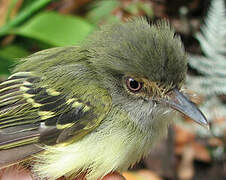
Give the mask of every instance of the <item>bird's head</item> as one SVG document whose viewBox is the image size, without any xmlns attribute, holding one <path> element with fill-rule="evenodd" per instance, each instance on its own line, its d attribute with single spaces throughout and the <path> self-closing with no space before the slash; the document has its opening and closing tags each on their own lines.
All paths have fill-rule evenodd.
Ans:
<svg viewBox="0 0 226 180">
<path fill-rule="evenodd" d="M 145 19 L 137 18 L 124 23 L 115 25 L 106 26 L 92 36 L 89 42 L 85 45 L 85 49 L 90 49 L 90 63 L 99 75 L 105 86 L 111 92 L 113 103 L 118 105 L 120 104 L 123 109 L 139 119 L 144 119 L 144 116 L 149 116 L 157 109 L 174 109 L 188 116 L 195 121 L 206 126 L 208 124 L 204 116 L 193 103 L 188 100 L 180 91 L 181 88 L 185 80 L 187 69 L 187 58 L 183 46 L 179 37 L 175 35 L 174 31 L 170 27 L 167 22 L 163 21 L 151 26 Z"/>
</svg>

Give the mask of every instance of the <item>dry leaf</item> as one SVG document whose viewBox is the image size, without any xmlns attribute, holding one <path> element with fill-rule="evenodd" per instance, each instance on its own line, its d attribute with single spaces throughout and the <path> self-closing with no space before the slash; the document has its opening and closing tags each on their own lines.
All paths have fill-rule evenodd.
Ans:
<svg viewBox="0 0 226 180">
<path fill-rule="evenodd" d="M 213 122 L 214 123 L 216 123 L 220 125 L 221 124 L 225 123 L 226 120 L 225 117 L 218 117 L 214 119 Z"/>
<path fill-rule="evenodd" d="M 202 104 L 205 100 L 204 96 L 200 94 L 198 94 L 195 92 L 191 90 L 185 89 L 185 91 L 184 89 L 185 93 L 192 102 L 198 105 Z"/>
<path fill-rule="evenodd" d="M 157 174 L 152 171 L 148 170 L 141 170 L 137 172 L 140 176 L 146 180 L 162 180 L 162 178 L 160 178 Z"/>
<path fill-rule="evenodd" d="M 211 160 L 210 154 L 209 153 L 206 147 L 203 145 L 197 142 L 193 142 L 192 145 L 193 150 L 195 154 L 195 156 L 194 154 L 196 160 L 199 160 L 205 162 L 210 162 Z"/>
<path fill-rule="evenodd" d="M 130 172 L 126 172 L 122 174 L 125 178 L 127 180 L 138 180 L 138 178 L 133 174 L 135 173 Z"/>
<path fill-rule="evenodd" d="M 8 8 L 11 2 L 10 0 L 1 0 L 0 3 L 0 27 L 5 23 L 6 17 L 8 10 Z"/>
<path fill-rule="evenodd" d="M 176 146 L 179 145 L 185 145 L 185 144 L 190 142 L 194 140 L 195 139 L 195 135 L 189 131 L 181 128 L 181 127 L 175 125 L 174 127 L 175 133 L 175 140 Z"/>
<path fill-rule="evenodd" d="M 213 147 L 222 146 L 223 146 L 224 143 L 223 142 L 221 139 L 214 137 L 209 139 L 208 140 L 208 144 Z"/>
<path fill-rule="evenodd" d="M 192 178 L 194 174 L 193 159 L 194 161 L 195 154 L 194 150 L 191 144 L 189 144 L 185 146 L 182 156 L 182 159 L 179 166 L 178 171 L 178 176 L 180 180 L 188 180 L 192 179 Z"/>
<path fill-rule="evenodd" d="M 123 173 L 123 175 L 126 179 L 127 180 L 162 180 L 162 178 L 161 178 L 155 173 L 149 170 L 139 170 L 141 171 L 133 172 L 127 172 Z"/>
</svg>

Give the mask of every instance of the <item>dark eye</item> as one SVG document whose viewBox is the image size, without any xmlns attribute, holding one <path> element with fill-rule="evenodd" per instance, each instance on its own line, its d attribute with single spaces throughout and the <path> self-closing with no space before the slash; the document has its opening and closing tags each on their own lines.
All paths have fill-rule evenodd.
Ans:
<svg viewBox="0 0 226 180">
<path fill-rule="evenodd" d="M 133 92 L 138 92 L 142 87 L 142 83 L 137 81 L 132 78 L 127 78 L 126 80 L 126 84 L 128 89 Z"/>
</svg>

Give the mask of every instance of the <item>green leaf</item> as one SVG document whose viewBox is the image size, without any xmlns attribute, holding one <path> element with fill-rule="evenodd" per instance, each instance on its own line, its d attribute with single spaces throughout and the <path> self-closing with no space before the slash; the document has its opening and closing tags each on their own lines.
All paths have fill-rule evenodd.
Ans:
<svg viewBox="0 0 226 180">
<path fill-rule="evenodd" d="M 141 12 L 146 13 L 144 14 L 150 17 L 153 17 L 153 11 L 151 5 L 151 4 L 141 1 L 136 1 L 138 2 L 133 2 L 129 4 L 129 5 L 124 8 L 127 12 L 133 15 L 138 15 L 140 11 Z"/>
<path fill-rule="evenodd" d="M 0 27 L 0 36 L 4 36 L 10 33 L 8 32 L 12 30 L 11 29 L 19 25 L 20 24 L 29 17 L 33 15 L 34 13 L 38 11 L 42 8 L 44 7 L 49 3 L 53 1 L 54 0 L 35 0 L 37 1 L 33 1 L 33 3 L 32 3 L 23 10 L 14 18 L 5 24 L 4 26 Z M 28 2 L 27 0 L 26 2 Z"/>
<path fill-rule="evenodd" d="M 100 0 L 92 4 L 91 9 L 87 15 L 87 18 L 91 23 L 98 24 L 102 21 L 112 22 L 119 21 L 119 19 L 117 19 L 117 17 L 112 14 L 113 10 L 120 6 L 120 2 L 116 0 Z"/>
<path fill-rule="evenodd" d="M 9 45 L 0 49 L 0 56 L 3 57 L 11 59 L 24 57 L 28 55 L 30 53 L 24 49 L 20 46 L 16 45 Z"/>
<path fill-rule="evenodd" d="M 131 14 L 135 15 L 139 13 L 140 9 L 139 7 L 140 3 L 141 2 L 134 2 L 136 3 L 131 3 L 123 9 L 125 9 L 125 10 Z"/>
<path fill-rule="evenodd" d="M 148 16 L 153 18 L 154 17 L 154 13 L 153 9 L 150 4 L 142 2 L 140 4 L 140 9 Z"/>
<path fill-rule="evenodd" d="M 0 49 L 0 65 L 1 63 L 0 70 L 0 75 L 5 74 L 9 74 L 9 69 L 11 69 L 18 59 L 26 56 L 30 53 L 21 47 L 17 45 L 9 45 Z"/>
<path fill-rule="evenodd" d="M 58 14 L 60 13 L 53 12 L 49 11 L 51 12 L 43 12 L 38 14 L 32 18 L 27 21 L 26 23 L 19 27 L 12 30 L 11 33 L 38 40 L 51 45 L 54 46 L 59 46 L 76 45 L 83 41 L 87 36 L 89 34 L 93 31 L 95 27 L 87 22 L 81 18 L 74 16 L 64 15 Z"/>
</svg>

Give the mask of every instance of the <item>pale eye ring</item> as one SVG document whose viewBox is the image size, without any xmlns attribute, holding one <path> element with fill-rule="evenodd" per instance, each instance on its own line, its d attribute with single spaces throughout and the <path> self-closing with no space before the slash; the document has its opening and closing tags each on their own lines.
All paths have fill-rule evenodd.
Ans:
<svg viewBox="0 0 226 180">
<path fill-rule="evenodd" d="M 135 93 L 139 91 L 140 91 L 140 90 L 142 87 L 142 83 L 137 81 L 132 78 L 131 79 L 130 77 L 126 79 L 126 83 L 127 87 L 130 91 Z"/>
</svg>

